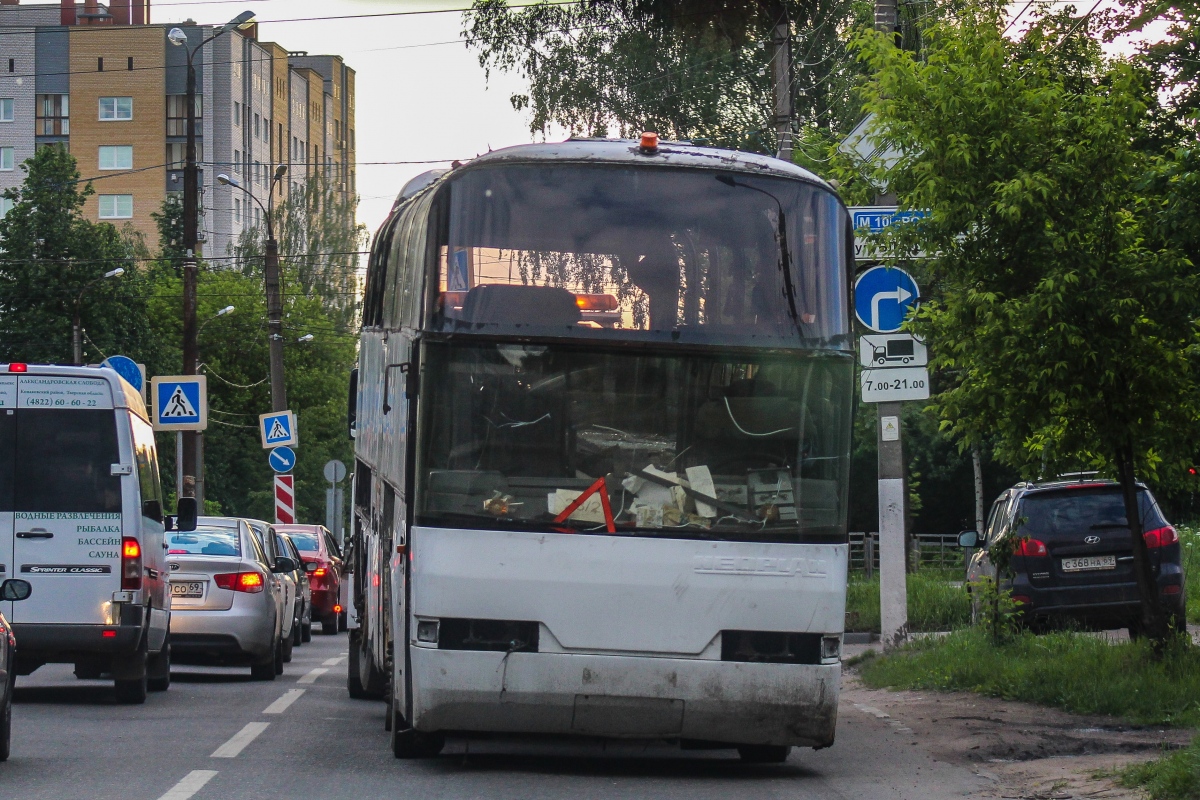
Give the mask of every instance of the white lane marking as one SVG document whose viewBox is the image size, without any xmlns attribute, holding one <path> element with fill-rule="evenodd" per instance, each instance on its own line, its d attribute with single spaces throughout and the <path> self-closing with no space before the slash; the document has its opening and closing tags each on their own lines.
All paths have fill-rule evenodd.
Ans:
<svg viewBox="0 0 1200 800">
<path fill-rule="evenodd" d="M 264 714 L 282 714 L 301 696 L 306 692 L 302 689 L 294 689 L 286 692 L 263 711 Z"/>
<path fill-rule="evenodd" d="M 193 770 L 158 799 L 161 800 L 189 800 L 210 780 L 219 773 L 214 770 Z"/>
<path fill-rule="evenodd" d="M 315 682 L 317 678 L 329 671 L 328 669 L 319 667 L 315 668 L 298 679 L 297 684 L 311 684 Z"/>
<path fill-rule="evenodd" d="M 336 657 L 328 659 L 323 662 L 323 666 L 330 667 L 335 666 L 339 666 L 345 656 L 338 656 Z"/>
<path fill-rule="evenodd" d="M 248 745 L 264 731 L 268 728 L 270 723 L 262 722 L 251 722 L 246 725 L 234 736 L 212 753 L 210 757 L 219 758 L 234 758 Z"/>
</svg>

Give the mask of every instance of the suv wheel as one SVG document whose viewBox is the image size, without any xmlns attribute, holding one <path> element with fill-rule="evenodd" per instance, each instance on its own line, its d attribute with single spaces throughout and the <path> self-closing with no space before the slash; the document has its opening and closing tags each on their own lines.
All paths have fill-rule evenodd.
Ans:
<svg viewBox="0 0 1200 800">
<path fill-rule="evenodd" d="M 122 704 L 141 704 L 146 701 L 148 690 L 148 677 L 144 670 L 140 678 L 114 680 L 114 687 L 117 701 Z"/>
</svg>

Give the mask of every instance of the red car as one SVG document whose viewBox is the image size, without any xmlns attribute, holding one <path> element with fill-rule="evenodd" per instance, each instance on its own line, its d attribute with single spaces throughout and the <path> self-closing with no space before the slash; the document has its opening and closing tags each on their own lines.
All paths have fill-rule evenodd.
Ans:
<svg viewBox="0 0 1200 800">
<path fill-rule="evenodd" d="M 300 552 L 310 582 L 312 601 L 312 620 L 321 622 L 323 635 L 335 635 L 338 631 L 343 609 L 340 603 L 340 585 L 344 569 L 341 554 L 336 541 L 326 527 L 319 525 L 275 525 L 275 531 L 287 534 Z"/>
</svg>

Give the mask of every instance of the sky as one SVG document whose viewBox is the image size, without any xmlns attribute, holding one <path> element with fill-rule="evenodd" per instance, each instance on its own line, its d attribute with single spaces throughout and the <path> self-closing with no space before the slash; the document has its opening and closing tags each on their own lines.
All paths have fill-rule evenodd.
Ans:
<svg viewBox="0 0 1200 800">
<path fill-rule="evenodd" d="M 529 132 L 527 115 L 513 110 L 508 97 L 526 89 L 516 76 L 495 72 L 487 79 L 474 51 L 467 50 L 461 36 L 462 14 L 452 10 L 468 7 L 471 0 L 202 0 L 198 2 L 152 1 L 151 20 L 160 24 L 192 19 L 201 24 L 222 24 L 247 8 L 257 13 L 260 40 L 274 41 L 292 51 L 340 55 L 356 72 L 356 105 L 355 124 L 358 166 L 359 218 L 373 234 L 384 219 L 400 189 L 408 179 L 432 168 L 448 166 L 449 160 L 471 158 L 492 149 L 540 140 Z M 332 20 L 305 20 L 301 18 L 396 12 L 440 11 L 402 16 Z M 438 163 L 382 165 L 369 162 L 434 161 Z"/>
</svg>

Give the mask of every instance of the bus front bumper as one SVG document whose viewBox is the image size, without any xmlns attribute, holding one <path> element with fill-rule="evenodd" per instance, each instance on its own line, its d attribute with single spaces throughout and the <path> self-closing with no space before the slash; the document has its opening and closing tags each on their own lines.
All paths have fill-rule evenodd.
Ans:
<svg viewBox="0 0 1200 800">
<path fill-rule="evenodd" d="M 413 675 L 413 726 L 419 730 L 562 734 L 606 737 L 687 739 L 734 744 L 765 744 L 827 747 L 834 742 L 841 664 L 811 665 L 746 663 L 709 660 L 551 653 L 513 653 L 440 650 L 417 646 L 410 649 Z"/>
</svg>

